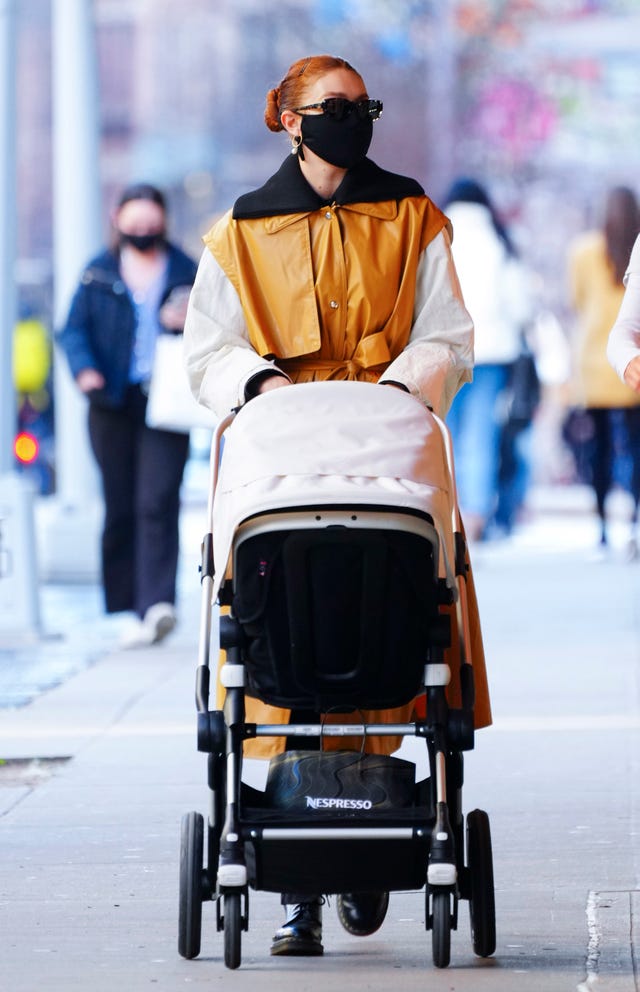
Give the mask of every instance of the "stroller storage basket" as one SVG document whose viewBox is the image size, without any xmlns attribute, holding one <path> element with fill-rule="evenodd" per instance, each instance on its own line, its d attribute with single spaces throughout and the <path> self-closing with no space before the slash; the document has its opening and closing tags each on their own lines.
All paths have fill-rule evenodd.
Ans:
<svg viewBox="0 0 640 992">
<path fill-rule="evenodd" d="M 395 829 L 395 836 L 367 836 L 364 828 L 360 831 L 354 828 L 350 837 L 347 831 L 334 832 L 326 825 L 321 834 L 306 838 L 300 830 L 295 837 L 281 830 L 253 830 L 245 842 L 245 851 L 249 884 L 258 889 L 275 892 L 292 891 L 317 894 L 319 885 L 319 862 L 321 866 L 321 890 L 327 894 L 348 891 L 379 891 L 419 889 L 425 884 L 429 849 L 429 830 Z"/>
<path fill-rule="evenodd" d="M 428 858 L 428 826 L 434 816 L 426 781 L 416 785 L 414 764 L 393 756 L 344 751 L 289 751 L 271 759 L 265 793 L 243 786 L 241 792 L 241 819 L 250 884 L 263 890 L 316 892 L 318 884 L 318 860 L 322 862 L 322 889 L 325 893 L 357 890 L 372 885 L 380 890 L 421 888 L 425 881 Z"/>
</svg>

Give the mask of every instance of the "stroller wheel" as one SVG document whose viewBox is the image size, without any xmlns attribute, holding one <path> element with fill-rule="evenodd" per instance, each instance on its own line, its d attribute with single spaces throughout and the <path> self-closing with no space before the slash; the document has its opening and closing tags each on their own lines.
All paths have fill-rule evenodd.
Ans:
<svg viewBox="0 0 640 992">
<path fill-rule="evenodd" d="M 432 953 L 434 965 L 438 968 L 444 968 L 448 966 L 450 961 L 451 929 L 450 894 L 449 890 L 434 890 L 431 895 L 432 903 Z"/>
<path fill-rule="evenodd" d="M 178 949 L 181 956 L 188 959 L 196 958 L 200 952 L 203 887 L 202 883 L 203 869 L 203 848 L 204 822 L 202 814 L 191 812 L 182 817 L 181 830 L 180 875 L 179 884 L 179 926 Z"/>
<path fill-rule="evenodd" d="M 237 969 L 241 962 L 241 932 L 242 928 L 241 905 L 241 892 L 227 892 L 224 896 L 224 959 L 226 968 Z"/>
<path fill-rule="evenodd" d="M 495 901 L 492 850 L 489 820 L 487 812 L 477 809 L 467 815 L 467 853 L 470 887 L 469 899 L 472 941 L 474 951 L 478 956 L 487 957 L 494 953 L 496 944 Z"/>
</svg>

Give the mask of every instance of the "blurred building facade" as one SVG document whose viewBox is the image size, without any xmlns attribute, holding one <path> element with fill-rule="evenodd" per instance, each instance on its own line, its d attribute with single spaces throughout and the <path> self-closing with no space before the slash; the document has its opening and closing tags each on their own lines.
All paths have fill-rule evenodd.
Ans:
<svg viewBox="0 0 640 992">
<path fill-rule="evenodd" d="M 637 0 L 325 0 L 282 0 L 276 7 L 251 0 L 94 0 L 100 67 L 101 180 L 106 237 L 110 204 L 123 183 L 145 178 L 166 188 L 170 196 L 173 234 L 197 255 L 201 236 L 215 216 L 273 171 L 289 150 L 285 137 L 268 132 L 262 121 L 264 97 L 293 60 L 307 53 L 326 51 L 343 54 L 363 72 L 371 95 L 385 100 L 385 113 L 376 129 L 371 154 L 383 166 L 417 177 L 437 202 L 455 175 L 472 174 L 488 184 L 509 220 L 525 257 L 539 274 L 543 305 L 562 310 L 565 247 L 575 232 L 595 221 L 604 189 L 616 181 L 636 186 L 640 170 L 640 104 L 639 96 L 640 12 Z M 51 148 L 51 0 L 23 0 L 19 5 L 19 245 L 18 279 L 22 305 L 46 318 L 52 283 Z"/>
</svg>

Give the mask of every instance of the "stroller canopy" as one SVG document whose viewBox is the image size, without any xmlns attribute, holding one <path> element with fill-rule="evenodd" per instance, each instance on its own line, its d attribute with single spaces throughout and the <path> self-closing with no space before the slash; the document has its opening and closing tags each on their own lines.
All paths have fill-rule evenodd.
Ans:
<svg viewBox="0 0 640 992">
<path fill-rule="evenodd" d="M 332 381 L 307 383 L 266 392 L 242 407 L 225 434 L 225 444 L 213 502 L 214 600 L 228 569 L 235 530 L 247 518 L 270 511 L 324 506 L 377 507 L 430 514 L 440 538 L 440 573 L 455 592 L 453 533 L 455 516 L 454 487 L 441 425 L 419 400 L 400 389 L 369 383 Z"/>
</svg>

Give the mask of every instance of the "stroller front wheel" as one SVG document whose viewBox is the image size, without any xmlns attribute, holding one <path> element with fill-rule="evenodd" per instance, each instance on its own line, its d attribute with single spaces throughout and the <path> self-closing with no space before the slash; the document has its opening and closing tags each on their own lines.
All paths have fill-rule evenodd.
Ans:
<svg viewBox="0 0 640 992">
<path fill-rule="evenodd" d="M 451 930 L 451 914 L 450 909 L 451 899 L 449 890 L 434 890 L 431 896 L 432 906 L 432 918 L 431 922 L 432 938 L 432 953 L 434 965 L 438 968 L 446 968 L 450 962 Z"/>
<path fill-rule="evenodd" d="M 237 969 L 241 962 L 241 935 L 242 927 L 241 904 L 241 892 L 227 892 L 224 896 L 224 956 L 225 966 L 230 969 Z"/>
</svg>

